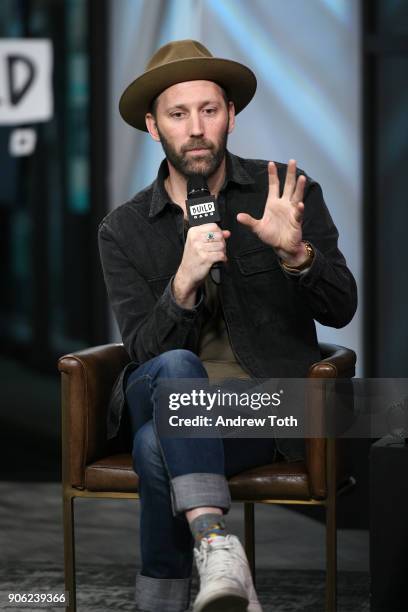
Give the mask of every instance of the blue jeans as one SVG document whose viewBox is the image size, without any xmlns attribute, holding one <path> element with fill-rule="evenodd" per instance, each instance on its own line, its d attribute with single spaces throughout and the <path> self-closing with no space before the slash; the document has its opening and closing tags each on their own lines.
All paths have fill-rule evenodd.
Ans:
<svg viewBox="0 0 408 612">
<path fill-rule="evenodd" d="M 190 351 L 179 349 L 166 352 L 150 360 L 131 372 L 126 382 L 126 396 L 133 438 L 133 467 L 139 478 L 140 510 L 140 536 L 142 567 L 136 578 L 136 602 L 140 610 L 160 610 L 164 612 L 177 612 L 188 609 L 189 604 L 194 542 L 185 514 L 186 510 L 201 506 L 219 507 L 227 514 L 231 504 L 227 478 L 246 469 L 273 462 L 276 456 L 276 445 L 274 439 L 256 438 L 164 438 L 159 436 L 156 425 L 157 411 L 160 405 L 154 400 L 159 378 L 207 378 L 207 373 L 199 358 Z"/>
</svg>

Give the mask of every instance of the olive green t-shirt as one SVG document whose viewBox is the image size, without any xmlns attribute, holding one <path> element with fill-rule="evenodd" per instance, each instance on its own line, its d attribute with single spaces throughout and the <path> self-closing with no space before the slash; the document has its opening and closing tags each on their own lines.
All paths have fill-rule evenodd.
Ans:
<svg viewBox="0 0 408 612">
<path fill-rule="evenodd" d="M 249 379 L 250 377 L 240 365 L 237 360 L 233 352 L 230 341 L 226 324 L 224 319 L 219 296 L 219 285 L 214 281 L 209 273 L 206 278 L 204 286 L 205 312 L 204 321 L 199 340 L 198 354 L 208 374 L 210 383 L 213 383 L 226 378 L 232 378 Z M 184 220 L 184 234 L 186 238 L 188 228 L 188 221 Z"/>
<path fill-rule="evenodd" d="M 213 383 L 225 378 L 236 378 L 247 379 L 251 377 L 242 369 L 233 352 L 230 341 L 226 324 L 223 316 L 222 309 L 218 293 L 220 287 L 212 280 L 210 273 L 206 278 L 204 287 L 205 295 L 205 319 L 200 336 L 199 343 L 198 354 L 208 374 L 210 382 Z"/>
</svg>

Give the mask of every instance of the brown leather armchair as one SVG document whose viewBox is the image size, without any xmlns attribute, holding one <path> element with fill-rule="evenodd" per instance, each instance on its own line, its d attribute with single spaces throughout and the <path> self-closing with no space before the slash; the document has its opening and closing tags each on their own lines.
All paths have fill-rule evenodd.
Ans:
<svg viewBox="0 0 408 612">
<path fill-rule="evenodd" d="M 63 495 L 65 586 L 70 595 L 69 611 L 76 610 L 74 534 L 74 499 L 78 497 L 138 499 L 138 477 L 133 471 L 130 450 L 126 441 L 120 439 L 106 440 L 106 411 L 111 389 L 116 377 L 130 359 L 122 344 L 110 344 L 91 348 L 61 357 L 58 363 L 62 381 L 62 412 Z M 337 440 L 331 438 L 311 438 L 306 440 L 306 461 L 292 463 L 278 462 L 248 470 L 231 478 L 229 482 L 232 500 L 244 502 L 245 532 L 245 548 L 255 581 L 254 503 L 322 505 L 326 507 L 326 612 L 336 612 L 337 539 L 336 534 L 336 497 L 354 484 L 354 479 L 342 471 Z M 356 356 L 353 351 L 336 345 L 320 344 L 323 359 L 310 367 L 308 376 L 317 379 L 354 377 Z M 313 397 L 313 418 L 325 418 L 325 394 L 317 392 Z"/>
</svg>

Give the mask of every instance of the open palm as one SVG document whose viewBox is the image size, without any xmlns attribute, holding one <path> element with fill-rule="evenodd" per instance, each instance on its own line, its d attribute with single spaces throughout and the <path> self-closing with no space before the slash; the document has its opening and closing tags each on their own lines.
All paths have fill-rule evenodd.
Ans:
<svg viewBox="0 0 408 612">
<path fill-rule="evenodd" d="M 303 198 L 306 177 L 302 175 L 296 178 L 296 160 L 289 160 L 283 193 L 279 196 L 279 180 L 276 166 L 273 161 L 268 163 L 269 188 L 268 195 L 262 219 L 256 219 L 245 213 L 239 213 L 237 217 L 238 221 L 247 226 L 265 243 L 273 247 L 281 259 L 293 260 L 303 253 L 302 236 L 302 221 L 304 209 Z"/>
</svg>

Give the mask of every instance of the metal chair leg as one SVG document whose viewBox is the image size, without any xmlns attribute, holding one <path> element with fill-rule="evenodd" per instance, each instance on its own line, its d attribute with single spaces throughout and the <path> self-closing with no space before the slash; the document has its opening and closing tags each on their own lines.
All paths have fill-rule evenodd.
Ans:
<svg viewBox="0 0 408 612">
<path fill-rule="evenodd" d="M 255 586 L 256 581 L 255 558 L 255 532 L 254 509 L 254 503 L 246 502 L 244 504 L 244 513 L 245 535 L 245 550 L 252 576 L 254 585 Z"/>
<path fill-rule="evenodd" d="M 64 536 L 64 565 L 65 589 L 69 594 L 69 605 L 65 608 L 69 612 L 76 612 L 76 591 L 75 568 L 75 545 L 74 522 L 74 498 L 71 494 L 64 491 L 63 496 L 63 514 Z"/>
<path fill-rule="evenodd" d="M 337 535 L 336 512 L 336 474 L 335 451 L 336 440 L 332 439 L 327 439 L 327 491 L 326 514 L 326 604 L 325 608 L 326 612 L 336 612 L 337 608 Z"/>
</svg>

